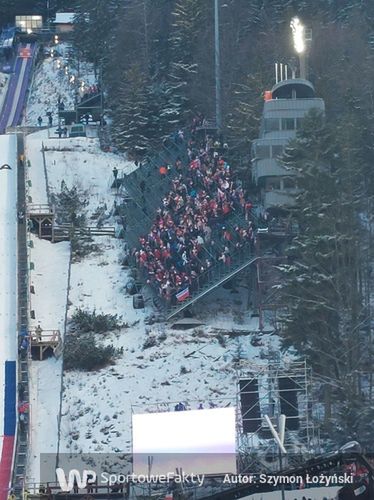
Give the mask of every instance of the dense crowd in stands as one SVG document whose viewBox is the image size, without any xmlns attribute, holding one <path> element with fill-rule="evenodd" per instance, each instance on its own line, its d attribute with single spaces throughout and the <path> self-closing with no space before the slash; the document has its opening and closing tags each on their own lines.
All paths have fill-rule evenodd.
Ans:
<svg viewBox="0 0 374 500">
<path fill-rule="evenodd" d="M 140 247 L 135 253 L 136 261 L 147 273 L 149 282 L 157 284 L 161 296 L 168 300 L 184 300 L 196 286 L 197 278 L 219 261 L 226 266 L 230 266 L 233 253 L 245 246 L 253 251 L 254 239 L 251 217 L 252 203 L 245 195 L 241 182 L 234 180 L 230 167 L 225 158 L 228 146 L 210 136 L 199 139 L 198 127 L 202 125 L 202 117 L 196 117 L 193 122 L 187 147 L 189 162 L 187 166 L 178 158 L 175 165 L 177 175 L 171 182 L 171 189 L 162 201 L 162 206 L 158 209 L 154 223 L 148 235 L 140 238 Z M 242 216 L 242 224 L 231 224 L 228 228 L 225 223 L 234 212 Z M 175 294 L 187 289 L 187 293 L 179 297 Z"/>
</svg>

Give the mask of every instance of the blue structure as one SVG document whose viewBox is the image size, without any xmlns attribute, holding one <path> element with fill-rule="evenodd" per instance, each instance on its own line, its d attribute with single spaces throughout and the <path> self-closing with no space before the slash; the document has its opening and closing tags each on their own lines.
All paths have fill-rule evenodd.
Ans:
<svg viewBox="0 0 374 500">
<path fill-rule="evenodd" d="M 6 48 L 12 48 L 14 45 L 15 35 L 16 31 L 14 27 L 10 27 L 2 30 L 0 34 L 0 50 L 2 50 Z"/>
<path fill-rule="evenodd" d="M 5 375 L 4 408 L 4 436 L 14 436 L 16 427 L 16 379 L 16 361 L 5 361 Z"/>
<path fill-rule="evenodd" d="M 8 28 L 4 28 L 0 33 L 0 71 L 6 73 L 10 73 L 12 70 L 15 51 L 15 46 L 16 30 L 13 26 Z"/>
</svg>

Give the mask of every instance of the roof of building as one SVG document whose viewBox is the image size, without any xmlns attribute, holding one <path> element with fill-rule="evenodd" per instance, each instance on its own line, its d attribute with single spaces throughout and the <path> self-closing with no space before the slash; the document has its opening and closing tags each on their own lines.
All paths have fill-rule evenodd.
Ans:
<svg viewBox="0 0 374 500">
<path fill-rule="evenodd" d="M 311 82 L 307 80 L 300 78 L 295 78 L 279 81 L 272 89 L 272 99 L 283 98 L 292 98 L 293 91 L 295 91 L 295 98 L 315 98 L 315 91 L 313 86 Z"/>
<path fill-rule="evenodd" d="M 76 15 L 75 13 L 65 12 L 57 12 L 56 15 L 54 22 L 56 24 L 73 24 L 74 20 L 74 18 Z"/>
</svg>

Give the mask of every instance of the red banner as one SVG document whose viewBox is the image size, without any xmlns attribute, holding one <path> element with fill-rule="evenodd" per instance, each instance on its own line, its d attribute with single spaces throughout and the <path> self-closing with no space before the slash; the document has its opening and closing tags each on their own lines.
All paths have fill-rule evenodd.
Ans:
<svg viewBox="0 0 374 500">
<path fill-rule="evenodd" d="M 19 57 L 24 58 L 30 58 L 31 56 L 31 49 L 26 47 L 25 48 L 21 48 L 19 52 Z"/>
</svg>

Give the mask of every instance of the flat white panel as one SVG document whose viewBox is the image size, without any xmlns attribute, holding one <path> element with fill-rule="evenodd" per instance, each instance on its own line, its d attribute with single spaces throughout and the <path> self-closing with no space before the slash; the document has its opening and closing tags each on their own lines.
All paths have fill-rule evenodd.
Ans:
<svg viewBox="0 0 374 500">
<path fill-rule="evenodd" d="M 219 408 L 217 409 L 182 411 L 133 415 L 133 438 L 134 474 L 144 474 L 148 472 L 147 457 L 152 457 L 152 474 L 164 474 L 175 471 L 175 467 L 180 467 L 186 472 L 198 474 L 218 474 L 230 471 L 236 471 L 235 454 L 235 408 Z"/>
</svg>

